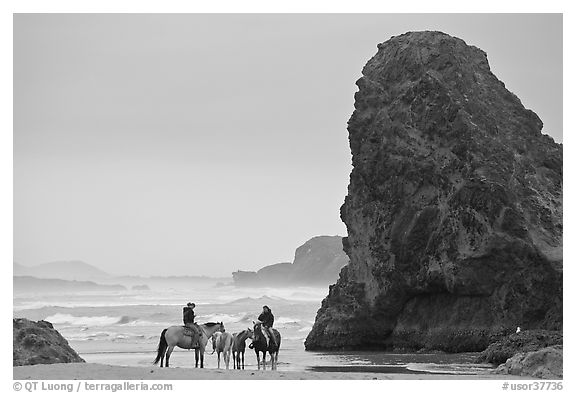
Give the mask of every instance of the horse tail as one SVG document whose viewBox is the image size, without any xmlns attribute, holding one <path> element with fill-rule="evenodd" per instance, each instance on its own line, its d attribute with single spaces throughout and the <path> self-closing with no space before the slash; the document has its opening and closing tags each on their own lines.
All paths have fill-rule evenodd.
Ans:
<svg viewBox="0 0 576 393">
<path fill-rule="evenodd" d="M 158 364 L 158 363 L 163 356 L 168 346 L 167 343 L 165 336 L 166 332 L 169 329 L 164 329 L 161 334 L 160 339 L 157 350 L 157 355 L 153 363 L 154 364 Z"/>
</svg>

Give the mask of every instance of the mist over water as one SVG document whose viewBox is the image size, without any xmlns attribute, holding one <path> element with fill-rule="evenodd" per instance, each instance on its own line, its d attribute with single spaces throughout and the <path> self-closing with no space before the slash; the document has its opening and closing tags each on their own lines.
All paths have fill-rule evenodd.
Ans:
<svg viewBox="0 0 576 393">
<path fill-rule="evenodd" d="M 182 307 L 189 301 L 196 303 L 197 323 L 214 322 L 223 322 L 227 331 L 235 333 L 250 327 L 261 311 L 263 305 L 269 305 L 275 316 L 275 327 L 282 334 L 282 343 L 279 358 L 279 368 L 285 370 L 301 370 L 391 372 L 429 372 L 465 374 L 483 373 L 491 368 L 486 365 L 473 365 L 475 354 L 388 354 L 376 352 L 305 352 L 304 341 L 311 329 L 322 300 L 327 294 L 328 287 L 249 288 L 232 286 L 213 280 L 188 281 L 183 279 L 151 280 L 143 282 L 150 290 L 91 291 L 45 294 L 27 291 L 14 291 L 14 317 L 23 317 L 33 320 L 48 320 L 68 340 L 70 345 L 88 362 L 129 366 L 150 366 L 155 356 L 161 331 L 168 326 L 182 325 Z M 194 352 L 176 348 L 171 358 L 171 367 L 194 367 Z M 205 359 L 205 367 L 214 368 L 218 365 L 216 355 L 210 355 L 212 348 L 208 343 Z M 256 360 L 253 350 L 246 349 L 246 369 L 257 369 Z M 131 282 L 120 282 L 128 288 L 132 288 Z"/>
</svg>

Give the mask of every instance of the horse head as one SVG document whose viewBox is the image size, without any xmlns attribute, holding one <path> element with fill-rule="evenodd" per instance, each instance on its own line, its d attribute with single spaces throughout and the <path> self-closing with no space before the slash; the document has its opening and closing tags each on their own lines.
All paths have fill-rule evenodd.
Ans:
<svg viewBox="0 0 576 393">
<path fill-rule="evenodd" d="M 219 326 L 220 324 L 219 332 L 224 333 L 225 331 L 224 323 L 222 322 L 218 322 Z"/>
<path fill-rule="evenodd" d="M 213 350 L 212 355 L 216 350 L 217 345 L 216 343 L 218 336 L 222 334 L 221 333 L 220 331 L 216 331 L 211 337 L 212 344 Z"/>
<path fill-rule="evenodd" d="M 254 344 L 261 341 L 266 342 L 266 340 L 263 333 L 262 332 L 262 323 L 259 321 L 253 321 L 254 328 L 253 331 L 249 330 L 251 329 L 247 329 L 253 333 L 251 334 L 252 344 Z"/>
</svg>

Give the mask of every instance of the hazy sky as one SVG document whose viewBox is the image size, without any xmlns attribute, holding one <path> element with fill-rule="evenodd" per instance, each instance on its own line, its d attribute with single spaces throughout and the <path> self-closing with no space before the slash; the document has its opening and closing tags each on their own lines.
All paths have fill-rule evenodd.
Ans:
<svg viewBox="0 0 576 393">
<path fill-rule="evenodd" d="M 339 217 L 351 170 L 346 125 L 353 110 L 353 97 L 362 67 L 376 52 L 376 44 L 410 30 L 442 30 L 486 51 L 493 73 L 544 121 L 544 132 L 562 142 L 562 15 L 357 14 L 351 15 L 236 15 L 20 14 L 14 16 L 14 261 L 30 265 L 57 260 L 82 260 L 112 273 L 229 276 L 234 269 L 256 269 L 271 263 L 292 261 L 296 247 L 315 235 L 346 235 L 346 229 Z"/>
</svg>

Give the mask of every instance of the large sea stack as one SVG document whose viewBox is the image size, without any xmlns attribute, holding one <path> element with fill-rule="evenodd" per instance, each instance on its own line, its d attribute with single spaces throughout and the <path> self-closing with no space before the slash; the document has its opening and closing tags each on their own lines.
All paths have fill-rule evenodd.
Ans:
<svg viewBox="0 0 576 393">
<path fill-rule="evenodd" d="M 378 52 L 364 67 L 355 98 L 355 110 L 348 123 L 353 168 L 347 195 L 340 215 L 348 230 L 348 237 L 343 239 L 344 250 L 351 259 L 324 300 L 305 344 L 307 349 L 437 349 L 451 352 L 483 350 L 491 342 L 519 326 L 523 329 L 562 329 L 562 146 L 541 132 L 543 125 L 538 116 L 523 105 L 490 70 L 485 52 L 441 32 L 412 32 L 394 37 L 378 46 Z"/>
</svg>

